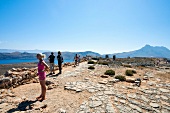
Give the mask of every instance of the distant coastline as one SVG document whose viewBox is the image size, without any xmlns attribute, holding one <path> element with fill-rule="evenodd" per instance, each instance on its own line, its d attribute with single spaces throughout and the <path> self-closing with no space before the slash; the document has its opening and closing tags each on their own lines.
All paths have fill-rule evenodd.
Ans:
<svg viewBox="0 0 170 113">
<path fill-rule="evenodd" d="M 0 60 L 0 75 L 4 74 L 7 70 L 9 70 L 13 68 L 21 68 L 25 67 L 28 68 L 32 68 L 37 67 L 37 64 L 38 60 L 36 59 L 3 59 L 5 60 Z M 64 60 L 64 64 L 66 62 L 73 62 L 73 60 Z M 55 62 L 56 65 L 58 63 L 56 59 Z M 47 65 L 49 63 L 46 59 Z"/>
<path fill-rule="evenodd" d="M 15 64 L 28 63 L 36 63 L 39 61 L 36 59 L 0 59 L 0 64 Z M 73 62 L 73 60 L 66 59 L 65 58 L 64 63 L 67 62 Z M 57 60 L 55 60 L 55 64 L 58 64 Z M 48 63 L 48 60 L 45 61 Z"/>
</svg>

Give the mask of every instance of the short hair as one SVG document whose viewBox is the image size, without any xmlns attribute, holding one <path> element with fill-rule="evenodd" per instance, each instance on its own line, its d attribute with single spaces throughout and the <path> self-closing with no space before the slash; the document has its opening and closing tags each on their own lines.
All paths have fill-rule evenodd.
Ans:
<svg viewBox="0 0 170 113">
<path fill-rule="evenodd" d="M 61 53 L 62 52 L 58 51 L 58 54 L 61 55 Z"/>
<path fill-rule="evenodd" d="M 51 54 L 54 54 L 54 52 L 51 52 Z"/>
</svg>

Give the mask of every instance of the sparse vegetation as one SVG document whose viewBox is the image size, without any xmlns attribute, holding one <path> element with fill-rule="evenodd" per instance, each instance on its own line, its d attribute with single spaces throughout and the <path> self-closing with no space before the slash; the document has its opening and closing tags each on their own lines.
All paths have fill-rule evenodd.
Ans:
<svg viewBox="0 0 170 113">
<path fill-rule="evenodd" d="M 125 74 L 128 76 L 134 76 L 132 75 L 138 73 L 134 70 L 126 70 Z"/>
<path fill-rule="evenodd" d="M 121 81 L 126 81 L 126 77 L 121 75 L 117 75 L 115 78 L 115 79 L 119 79 Z"/>
<path fill-rule="evenodd" d="M 95 64 L 95 62 L 91 60 L 87 62 L 89 63 L 87 64 Z"/>
<path fill-rule="evenodd" d="M 136 74 L 137 72 L 134 70 L 132 70 L 132 73 Z"/>
<path fill-rule="evenodd" d="M 98 62 L 98 64 L 104 65 L 108 65 L 108 63 L 104 61 L 105 62 Z"/>
<path fill-rule="evenodd" d="M 113 70 L 107 70 L 105 73 L 105 75 L 108 75 L 112 77 L 115 75 L 115 71 Z"/>
<path fill-rule="evenodd" d="M 99 60 L 99 58 L 92 58 L 92 60 Z"/>
<path fill-rule="evenodd" d="M 96 68 L 93 66 L 89 66 L 88 69 L 94 70 Z"/>
</svg>

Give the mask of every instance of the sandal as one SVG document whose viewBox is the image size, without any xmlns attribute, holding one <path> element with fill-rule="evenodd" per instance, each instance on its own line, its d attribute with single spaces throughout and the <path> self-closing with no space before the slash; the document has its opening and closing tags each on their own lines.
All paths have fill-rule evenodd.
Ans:
<svg viewBox="0 0 170 113">
<path fill-rule="evenodd" d="M 42 97 L 39 101 L 41 102 L 47 99 L 44 97 Z"/>
<path fill-rule="evenodd" d="M 38 99 L 42 98 L 41 94 L 39 97 L 36 97 L 36 100 L 40 100 Z"/>
</svg>

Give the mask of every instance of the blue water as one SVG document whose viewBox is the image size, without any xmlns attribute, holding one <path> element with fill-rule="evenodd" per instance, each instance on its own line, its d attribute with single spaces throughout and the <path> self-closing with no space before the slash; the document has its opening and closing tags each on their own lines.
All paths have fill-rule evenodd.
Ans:
<svg viewBox="0 0 170 113">
<path fill-rule="evenodd" d="M 4 60 L 0 60 L 0 64 L 12 64 L 25 63 L 29 63 L 38 62 L 38 60 L 36 59 L 6 59 Z M 73 60 L 64 60 L 64 62 L 73 62 Z M 55 60 L 55 64 L 58 64 L 57 60 Z M 50 61 L 46 61 L 47 63 Z"/>
</svg>

